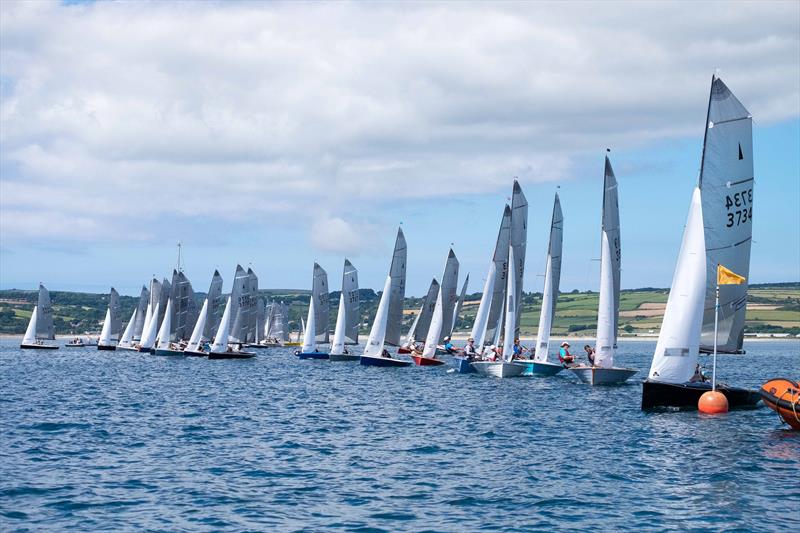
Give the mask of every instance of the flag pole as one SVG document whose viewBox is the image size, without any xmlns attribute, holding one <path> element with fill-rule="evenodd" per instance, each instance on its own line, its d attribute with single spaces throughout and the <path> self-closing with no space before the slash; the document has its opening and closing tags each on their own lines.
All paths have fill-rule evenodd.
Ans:
<svg viewBox="0 0 800 533">
<path fill-rule="evenodd" d="M 718 332 L 718 323 L 719 301 L 719 264 L 717 267 L 717 282 L 715 288 L 715 304 L 714 327 L 714 340 L 713 349 L 712 372 L 712 390 L 716 390 L 716 362 L 717 354 Z"/>
</svg>

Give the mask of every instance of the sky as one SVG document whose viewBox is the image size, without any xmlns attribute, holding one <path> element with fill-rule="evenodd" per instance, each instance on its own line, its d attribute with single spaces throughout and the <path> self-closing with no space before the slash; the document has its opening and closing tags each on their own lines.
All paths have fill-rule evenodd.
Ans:
<svg viewBox="0 0 800 533">
<path fill-rule="evenodd" d="M 623 288 L 669 287 L 692 192 L 697 182 L 711 75 L 717 72 L 754 117 L 755 207 L 750 282 L 800 281 L 800 2 L 470 3 L 46 2 L 0 2 L 0 288 L 34 288 L 40 280 L 52 290 L 106 291 L 112 285 L 124 294 L 135 294 L 151 275 L 169 276 L 182 242 L 183 267 L 198 291 L 205 291 L 216 267 L 229 289 L 237 262 L 258 272 L 261 288 L 310 288 L 314 260 L 322 264 L 336 288 L 345 256 L 357 266 L 362 287 L 380 288 L 387 273 L 396 229 L 401 223 L 408 242 L 408 295 L 421 295 L 442 270 L 450 245 L 461 262 L 461 277 L 470 272 L 470 292 L 481 291 L 505 201 L 517 176 L 530 203 L 525 290 L 541 290 L 553 196 L 558 189 L 565 218 L 561 291 L 598 289 L 603 160 L 608 147 L 619 185 Z"/>
</svg>

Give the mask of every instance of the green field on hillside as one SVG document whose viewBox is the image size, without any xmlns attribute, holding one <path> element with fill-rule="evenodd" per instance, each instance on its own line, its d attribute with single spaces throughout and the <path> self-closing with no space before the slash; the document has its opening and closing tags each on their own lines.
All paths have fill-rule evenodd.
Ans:
<svg viewBox="0 0 800 533">
<path fill-rule="evenodd" d="M 748 295 L 747 332 L 759 332 L 800 334 L 800 283 L 750 287 Z M 99 331 L 105 312 L 108 295 L 52 291 L 51 295 L 56 331 L 60 334 L 77 334 Z M 658 333 L 668 295 L 667 289 L 623 290 L 620 301 L 620 329 L 623 334 Z M 598 295 L 592 292 L 571 292 L 559 294 L 553 329 L 554 335 L 595 335 Z M 37 295 L 36 291 L 0 290 L 0 333 L 23 334 Z M 264 297 L 286 302 L 290 310 L 290 327 L 298 329 L 299 319 L 307 314 L 309 291 L 280 289 L 260 291 Z M 524 296 L 521 326 L 524 335 L 536 334 L 541 306 L 541 294 L 529 293 Z M 373 290 L 362 289 L 362 331 L 366 334 L 376 311 L 378 296 Z M 460 315 L 457 332 L 468 332 L 472 325 L 478 306 L 479 294 L 469 295 Z M 123 320 L 127 320 L 136 304 L 136 297 L 122 296 L 121 301 Z M 418 310 L 421 304 L 420 298 L 406 298 L 406 310 Z M 404 327 L 408 329 L 415 315 L 411 312 L 404 314 Z M 330 327 L 332 331 L 337 311 L 332 307 Z M 330 302 L 338 302 L 338 293 L 332 293 Z M 204 295 L 198 293 L 199 304 Z"/>
</svg>

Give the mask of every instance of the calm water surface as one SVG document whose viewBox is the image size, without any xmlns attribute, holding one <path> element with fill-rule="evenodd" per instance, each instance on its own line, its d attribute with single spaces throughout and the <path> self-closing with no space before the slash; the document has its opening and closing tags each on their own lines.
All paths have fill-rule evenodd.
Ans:
<svg viewBox="0 0 800 533">
<path fill-rule="evenodd" d="M 296 361 L 289 349 L 262 350 L 254 361 L 215 361 L 63 348 L 53 353 L 21 352 L 15 339 L 0 341 L 0 530 L 271 530 L 434 531 L 588 529 L 797 530 L 800 517 L 800 432 L 790 432 L 767 407 L 710 418 L 694 412 L 640 412 L 641 379 L 649 367 L 654 342 L 622 342 L 619 363 L 641 369 L 630 385 L 612 388 L 586 387 L 565 372 L 554 378 L 490 379 L 447 372 L 447 367 L 387 369 L 321 361 Z M 747 356 L 720 356 L 720 375 L 731 383 L 755 388 L 772 376 L 800 377 L 800 342 L 747 343 Z"/>
</svg>

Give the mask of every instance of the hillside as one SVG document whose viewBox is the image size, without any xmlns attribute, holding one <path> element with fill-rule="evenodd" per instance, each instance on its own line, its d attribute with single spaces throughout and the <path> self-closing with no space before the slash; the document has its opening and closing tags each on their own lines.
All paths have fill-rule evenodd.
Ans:
<svg viewBox="0 0 800 533">
<path fill-rule="evenodd" d="M 746 333 L 777 333 L 800 334 L 800 282 L 751 286 L 748 299 Z M 108 295 L 98 294 L 52 291 L 51 296 L 57 334 L 79 334 L 98 331 L 105 312 Z M 620 327 L 623 333 L 636 335 L 658 333 L 669 290 L 647 288 L 622 291 L 620 306 Z M 552 332 L 557 335 L 595 335 L 598 298 L 597 293 L 572 291 L 560 294 Z M 36 298 L 36 291 L 0 290 L 0 334 L 23 334 Z M 309 292 L 301 290 L 278 289 L 260 291 L 262 297 L 285 301 L 289 306 L 292 329 L 296 330 L 300 317 L 304 317 L 307 311 Z M 523 301 L 522 330 L 525 335 L 536 334 L 541 302 L 541 293 L 526 293 Z M 371 289 L 361 289 L 362 311 L 362 332 L 367 333 L 376 309 L 379 295 Z M 479 304 L 480 293 L 468 295 L 460 317 L 459 331 L 469 331 Z M 421 298 L 406 298 L 405 328 L 409 327 L 415 312 L 422 304 Z M 121 301 L 123 318 L 130 316 L 136 304 L 136 297 L 122 296 Z M 331 302 L 338 302 L 339 293 L 335 292 L 331 294 Z M 337 313 L 331 309 L 331 330 Z M 198 292 L 197 297 L 200 303 L 205 295 Z"/>
</svg>

